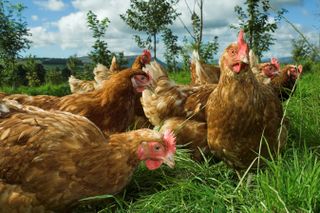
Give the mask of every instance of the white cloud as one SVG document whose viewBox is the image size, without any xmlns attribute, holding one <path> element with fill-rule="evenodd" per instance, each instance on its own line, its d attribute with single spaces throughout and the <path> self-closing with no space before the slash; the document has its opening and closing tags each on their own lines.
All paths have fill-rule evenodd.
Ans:
<svg viewBox="0 0 320 213">
<path fill-rule="evenodd" d="M 34 3 L 45 9 L 53 11 L 58 11 L 63 10 L 66 6 L 66 4 L 61 0 L 35 0 Z"/>
<path fill-rule="evenodd" d="M 30 32 L 32 36 L 31 35 L 30 39 L 32 42 L 32 47 L 43 47 L 51 45 L 57 43 L 56 36 L 57 33 L 49 32 L 44 28 L 40 26 L 39 26 L 37 27 L 30 28 Z"/>
<path fill-rule="evenodd" d="M 52 28 L 52 24 L 49 26 L 43 25 L 32 29 L 34 45 L 36 46 L 50 44 L 54 44 L 59 45 L 62 50 L 72 49 L 79 55 L 85 55 L 89 52 L 94 41 L 90 31 L 87 26 L 86 19 L 87 11 L 92 10 L 97 16 L 99 20 L 107 16 L 111 22 L 107 30 L 105 38 L 111 51 L 124 51 L 125 55 L 136 54 L 142 51 L 135 43 L 133 39 L 133 35 L 138 33 L 129 28 L 122 20 L 119 15 L 124 13 L 129 8 L 130 0 L 73 0 L 71 4 L 77 11 L 62 17 L 54 23 L 56 30 L 55 32 L 51 32 L 47 29 Z M 217 0 L 215 1 L 205 1 L 204 10 L 204 24 L 203 41 L 212 40 L 214 36 L 219 36 L 219 44 L 220 46 L 218 56 L 219 57 L 224 48 L 231 42 L 236 41 L 237 30 L 233 30 L 229 28 L 229 24 L 236 24 L 238 20 L 234 12 L 234 6 L 243 4 L 244 0 L 227 1 L 225 0 Z M 280 29 L 276 31 L 275 36 L 277 40 L 275 45 L 271 48 L 272 54 L 268 52 L 267 56 L 271 55 L 276 57 L 290 55 L 291 47 L 290 40 L 298 35 L 287 25 L 281 25 Z M 182 13 L 180 17 L 187 26 L 191 29 L 191 22 L 190 13 L 184 1 L 180 1 L 177 6 L 178 12 Z M 179 35 L 180 43 L 184 35 L 190 37 L 178 18 L 171 27 L 175 34 Z M 282 4 L 286 3 L 297 4 L 302 1 L 296 0 L 274 0 L 273 3 L 278 4 Z M 162 57 L 164 51 L 163 44 L 158 44 L 158 56 Z M 195 7 L 194 0 L 186 0 L 191 10 Z"/>
<path fill-rule="evenodd" d="M 31 18 L 33 21 L 37 21 L 38 20 L 38 16 L 36 15 L 32 15 Z"/>
</svg>

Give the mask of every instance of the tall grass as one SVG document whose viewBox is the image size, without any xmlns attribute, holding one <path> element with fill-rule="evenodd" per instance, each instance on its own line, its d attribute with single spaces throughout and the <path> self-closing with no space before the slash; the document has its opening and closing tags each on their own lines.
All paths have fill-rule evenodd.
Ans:
<svg viewBox="0 0 320 213">
<path fill-rule="evenodd" d="M 294 95 L 289 101 L 286 116 L 290 119 L 289 137 L 286 149 L 281 154 L 275 161 L 268 161 L 264 167 L 247 175 L 241 185 L 237 174 L 222 162 L 216 163 L 211 158 L 199 163 L 191 160 L 187 150 L 178 149 L 176 160 L 176 168 L 172 170 L 165 166 L 155 171 L 148 171 L 144 166 L 140 166 L 134 175 L 133 179 L 124 192 L 106 199 L 98 201 L 98 204 L 84 205 L 78 207 L 74 212 L 132 212 L 136 213 L 155 212 L 271 212 L 320 212 L 320 164 L 319 160 L 320 148 L 320 120 L 320 73 L 318 64 L 313 67 L 312 71 L 304 74 L 298 84 Z M 176 81 L 184 83 L 187 73 L 181 76 L 177 74 L 170 74 Z"/>
</svg>

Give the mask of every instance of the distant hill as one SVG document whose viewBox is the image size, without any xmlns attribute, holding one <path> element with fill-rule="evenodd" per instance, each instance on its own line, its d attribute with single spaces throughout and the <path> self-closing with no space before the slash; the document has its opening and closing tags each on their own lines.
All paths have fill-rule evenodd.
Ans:
<svg viewBox="0 0 320 213">
<path fill-rule="evenodd" d="M 47 58 L 43 57 L 45 58 L 36 58 L 36 60 L 40 62 L 44 65 L 51 65 L 49 66 L 57 65 L 62 66 L 66 65 L 68 59 L 66 58 Z M 281 57 L 277 59 L 283 64 L 295 63 L 294 62 L 292 57 L 291 57 Z M 123 66 L 128 67 L 130 67 L 133 63 L 137 55 L 132 55 L 134 56 L 125 56 L 126 59 L 127 57 L 128 63 L 125 65 Z M 78 59 L 82 61 L 83 64 L 91 63 L 91 59 L 87 56 L 78 57 Z M 166 67 L 166 63 L 158 59 L 157 58 L 158 64 L 159 62 L 162 66 Z M 271 60 L 269 58 L 265 58 L 261 60 L 263 61 L 261 62 L 266 62 Z M 218 60 L 214 60 L 214 64 L 218 64 Z M 181 67 L 182 64 L 180 63 L 177 65 Z M 21 61 L 25 61 L 25 59 L 20 59 Z"/>
</svg>

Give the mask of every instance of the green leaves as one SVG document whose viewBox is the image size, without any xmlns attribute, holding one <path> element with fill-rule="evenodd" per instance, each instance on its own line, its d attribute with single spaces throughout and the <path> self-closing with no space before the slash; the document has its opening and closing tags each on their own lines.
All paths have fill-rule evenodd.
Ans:
<svg viewBox="0 0 320 213">
<path fill-rule="evenodd" d="M 259 59 L 263 56 L 263 52 L 269 51 L 271 45 L 274 44 L 275 39 L 273 38 L 272 34 L 278 27 L 277 25 L 280 20 L 282 15 L 287 11 L 283 9 L 279 11 L 277 11 L 273 21 L 270 21 L 270 15 L 269 11 L 271 8 L 269 0 L 246 0 L 245 4 L 247 5 L 246 12 L 240 6 L 236 6 L 234 9 L 237 15 L 240 22 L 240 28 L 244 29 L 244 31 L 247 35 L 249 39 L 249 45 L 253 50 L 256 54 Z M 238 28 L 231 24 L 230 28 Z"/>
<path fill-rule="evenodd" d="M 99 63 L 103 64 L 107 66 L 110 66 L 111 60 L 111 55 L 110 57 L 111 52 L 108 50 L 107 43 L 103 39 L 105 35 L 105 33 L 108 27 L 110 22 L 108 18 L 106 17 L 100 21 L 99 19 L 98 21 L 96 14 L 95 14 L 91 11 L 90 10 L 87 14 L 87 23 L 89 28 L 92 32 L 93 34 L 93 38 L 96 38 L 95 42 L 92 47 L 93 49 L 90 53 L 89 55 L 91 59 L 95 64 Z"/>
<path fill-rule="evenodd" d="M 156 39 L 156 35 L 164 30 L 167 26 L 172 24 L 176 17 L 180 15 L 175 9 L 173 6 L 179 1 L 177 0 L 130 0 L 130 9 L 127 10 L 125 14 L 120 15 L 121 19 L 131 28 L 137 31 L 146 32 L 147 36 L 146 40 L 141 39 L 141 37 L 136 35 L 135 40 L 139 47 L 149 47 L 153 39 L 154 58 L 156 58 L 156 45 L 157 41 Z"/>
</svg>

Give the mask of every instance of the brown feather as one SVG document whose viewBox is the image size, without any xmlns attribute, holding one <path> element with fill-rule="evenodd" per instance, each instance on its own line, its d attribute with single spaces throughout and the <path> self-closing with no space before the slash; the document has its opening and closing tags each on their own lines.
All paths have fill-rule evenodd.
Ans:
<svg viewBox="0 0 320 213">
<path fill-rule="evenodd" d="M 101 129 L 108 132 L 118 132 L 125 131 L 133 123 L 134 115 L 134 107 L 137 94 L 132 86 L 131 79 L 134 75 L 144 75 L 148 77 L 145 72 L 138 70 L 127 69 L 111 76 L 108 80 L 104 81 L 102 88 L 92 92 L 77 94 L 73 94 L 63 97 L 59 97 L 42 95 L 36 96 L 18 95 L 10 95 L 5 97 L 6 100 L 15 100 L 22 104 L 33 105 L 48 110 L 52 109 L 70 112 L 76 114 L 84 116 L 93 122 Z"/>
<path fill-rule="evenodd" d="M 230 60 L 227 52 L 229 48 L 237 48 L 236 44 L 231 44 L 225 51 L 220 59 L 221 73 L 219 84 L 209 97 L 206 109 L 207 122 L 208 128 L 208 143 L 211 150 L 220 158 L 224 160 L 228 164 L 236 168 L 247 168 L 256 157 L 259 152 L 260 141 L 263 134 L 266 139 L 270 147 L 271 153 L 276 153 L 279 142 L 281 145 L 285 142 L 277 140 L 280 127 L 280 122 L 283 115 L 281 103 L 273 91 L 271 87 L 258 83 L 250 68 L 247 69 L 238 74 L 231 71 L 227 63 Z M 262 144 L 261 155 L 268 158 L 269 156 L 266 145 Z"/>
<path fill-rule="evenodd" d="M 145 129 L 119 134 L 112 135 L 107 139 L 97 127 L 86 118 L 66 112 L 52 111 L 45 111 L 35 107 L 22 106 L 12 101 L 7 101 L 1 105 L 6 105 L 10 110 L 9 116 L 4 117 L 0 116 L 0 135 L 6 135 L 1 138 L 0 149 L 0 192 L 0 206 L 9 210 L 5 212 L 42 212 L 43 209 L 61 212 L 80 199 L 90 196 L 105 194 L 114 194 L 119 192 L 126 186 L 139 162 L 137 154 L 137 147 L 143 142 L 155 141 L 165 145 L 162 134 L 149 129 Z M 22 144 L 21 137 L 24 137 Z"/>
</svg>

